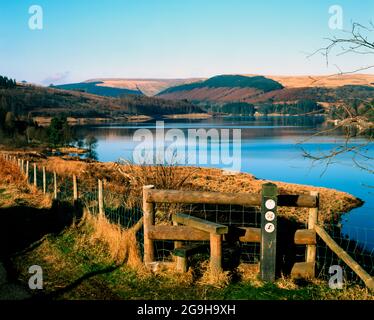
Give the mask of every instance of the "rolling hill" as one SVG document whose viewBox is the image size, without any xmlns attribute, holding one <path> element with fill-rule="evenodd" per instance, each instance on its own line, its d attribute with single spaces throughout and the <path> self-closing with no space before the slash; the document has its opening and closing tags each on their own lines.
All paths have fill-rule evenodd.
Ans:
<svg viewBox="0 0 374 320">
<path fill-rule="evenodd" d="M 118 88 L 130 90 L 139 91 L 145 95 L 149 96 L 153 96 L 166 89 L 172 87 L 184 84 L 187 84 L 203 80 L 199 78 L 177 79 L 136 79 L 114 78 L 99 78 L 95 79 L 88 80 L 83 83 L 97 82 L 96 86 L 105 87 Z"/>
<path fill-rule="evenodd" d="M 279 82 L 262 76 L 226 76 L 219 76 L 195 83 L 173 87 L 160 92 L 157 96 L 165 99 L 176 100 L 185 100 L 197 102 L 214 103 L 245 102 L 254 104 L 271 103 L 295 103 L 299 101 L 308 100 L 328 104 L 335 103 L 350 99 L 374 99 L 374 85 L 369 84 L 363 85 L 357 85 L 327 86 L 328 80 L 322 78 L 314 83 L 324 80 L 324 86 L 318 86 L 300 87 L 295 84 L 307 81 L 302 77 L 292 83 L 293 86 L 285 87 Z M 350 83 L 347 79 L 339 83 Z M 285 78 L 287 83 L 291 83 L 289 78 Z M 333 83 L 338 84 L 336 78 Z"/>
<path fill-rule="evenodd" d="M 50 86 L 53 88 L 75 91 L 84 92 L 97 95 L 112 97 L 117 97 L 130 94 L 137 95 L 142 95 L 142 92 L 138 90 L 133 90 L 125 88 L 119 88 L 107 86 L 102 86 L 103 82 L 99 81 L 94 81 L 92 82 L 87 82 L 67 84 L 62 85 Z"/>
<path fill-rule="evenodd" d="M 0 109 L 13 112 L 15 115 L 33 117 L 38 116 L 51 117 L 65 114 L 66 116 L 80 118 L 110 118 L 121 117 L 129 115 L 146 115 L 151 116 L 175 114 L 196 113 L 202 112 L 202 110 L 191 103 L 184 101 L 170 101 L 163 99 L 152 97 L 148 97 L 141 95 L 126 95 L 115 98 L 91 94 L 74 90 L 72 91 L 28 85 L 17 85 L 16 87 L 10 88 L 0 88 Z"/>
</svg>

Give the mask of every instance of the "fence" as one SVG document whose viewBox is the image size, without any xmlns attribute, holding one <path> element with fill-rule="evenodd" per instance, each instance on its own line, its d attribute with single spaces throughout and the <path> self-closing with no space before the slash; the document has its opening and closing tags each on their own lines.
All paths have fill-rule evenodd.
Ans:
<svg viewBox="0 0 374 320">
<path fill-rule="evenodd" d="M 250 266 L 255 270 L 259 270 L 263 279 L 273 281 L 275 277 L 275 266 L 280 263 L 278 259 L 281 241 L 277 234 L 292 235 L 292 242 L 297 248 L 294 261 L 286 254 L 282 256 L 290 260 L 291 268 L 290 272 L 293 277 L 311 277 L 326 278 L 330 276 L 329 269 L 332 265 L 344 265 L 346 279 L 356 282 L 361 282 L 374 291 L 374 264 L 373 249 L 369 250 L 354 241 L 342 236 L 341 227 L 335 222 L 322 225 L 318 223 L 318 194 L 313 192 L 309 195 L 277 195 L 276 185 L 264 185 L 262 194 L 234 194 L 207 192 L 189 192 L 170 190 L 157 190 L 149 186 L 143 189 L 143 208 L 128 208 L 125 204 L 124 196 L 105 189 L 105 183 L 101 180 L 89 183 L 78 181 L 77 177 L 60 177 L 54 172 L 48 172 L 45 167 L 3 153 L 3 158 L 18 165 L 28 182 L 54 198 L 65 201 L 81 200 L 94 215 L 103 214 L 112 222 L 128 228 L 136 224 L 144 216 L 144 229 L 137 234 L 138 242 L 146 264 L 153 267 L 163 264 L 185 272 L 188 268 L 188 262 L 193 255 L 203 252 L 210 255 L 210 263 L 213 270 L 220 271 L 227 260 L 232 261 L 234 256 L 239 252 L 239 256 L 237 260 Z M 277 206 L 302 207 L 309 208 L 308 224 L 303 228 L 287 225 L 277 215 Z M 227 244 L 239 246 L 232 255 L 233 248 L 227 248 Z M 288 241 L 284 247 L 290 246 Z"/>
<path fill-rule="evenodd" d="M 25 177 L 29 184 L 34 186 L 40 190 L 45 194 L 49 194 L 54 200 L 74 202 L 79 200 L 89 211 L 93 215 L 103 214 L 110 222 L 121 225 L 124 228 L 129 228 L 137 223 L 141 219 L 143 215 L 140 208 L 128 208 L 123 195 L 105 189 L 105 184 L 102 180 L 92 181 L 81 181 L 74 175 L 59 176 L 56 172 L 49 172 L 46 167 L 34 162 L 18 158 L 9 154 L 2 154 L 2 158 L 19 166 L 21 172 Z M 143 232 L 141 229 L 137 234 L 141 253 L 143 250 Z"/>
</svg>

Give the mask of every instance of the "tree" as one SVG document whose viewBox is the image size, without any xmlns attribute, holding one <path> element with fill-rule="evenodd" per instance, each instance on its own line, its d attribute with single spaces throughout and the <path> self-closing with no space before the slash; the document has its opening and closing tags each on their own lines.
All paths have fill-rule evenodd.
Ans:
<svg viewBox="0 0 374 320">
<path fill-rule="evenodd" d="M 54 117 L 51 121 L 49 128 L 48 126 L 48 131 L 49 141 L 52 145 L 56 146 L 61 145 L 67 145 L 72 141 L 73 137 L 71 129 L 69 125 L 68 126 L 67 118 L 65 117 Z"/>
<path fill-rule="evenodd" d="M 90 151 L 94 150 L 97 146 L 98 141 L 95 136 L 91 135 L 87 135 L 89 136 L 86 136 L 85 140 L 85 144 L 88 150 L 89 151 Z"/>
<path fill-rule="evenodd" d="M 13 113 L 11 112 L 7 112 L 5 117 L 4 126 L 5 130 L 9 133 L 13 133 L 15 130 L 15 118 Z"/>
<path fill-rule="evenodd" d="M 374 98 L 371 102 L 366 99 L 356 100 L 349 99 L 332 109 L 329 114 L 335 125 L 331 128 L 316 133 L 315 135 L 319 135 L 338 130 L 343 130 L 345 134 L 345 142 L 329 151 L 324 153 L 312 154 L 304 150 L 304 156 L 315 161 L 325 161 L 327 166 L 331 164 L 336 157 L 342 154 L 351 153 L 353 163 L 358 167 L 371 173 L 374 173 L 372 162 L 373 158 L 368 153 L 369 149 L 368 147 L 372 144 L 374 132 L 374 121 L 373 117 L 374 111 Z M 328 38 L 329 43 L 326 47 L 319 49 L 310 56 L 320 53 L 325 57 L 327 65 L 329 64 L 331 55 L 334 51 L 338 55 L 342 55 L 350 53 L 358 55 L 369 55 L 374 54 L 374 24 L 371 22 L 368 27 L 358 23 L 353 23 L 351 31 L 344 31 L 341 37 Z M 337 66 L 339 73 L 330 76 L 349 74 L 374 68 L 374 64 L 370 65 L 357 67 L 355 70 L 343 71 Z M 364 137 L 366 141 L 356 144 L 350 144 L 351 140 L 356 137 Z"/>
<path fill-rule="evenodd" d="M 97 155 L 96 150 L 98 141 L 95 136 L 91 135 L 87 135 L 85 139 L 85 144 L 88 150 L 87 158 L 92 159 L 97 159 Z"/>
</svg>

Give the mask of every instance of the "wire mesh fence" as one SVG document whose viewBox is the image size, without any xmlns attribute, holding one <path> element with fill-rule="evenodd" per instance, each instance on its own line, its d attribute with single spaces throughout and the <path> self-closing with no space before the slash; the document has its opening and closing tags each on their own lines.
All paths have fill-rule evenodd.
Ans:
<svg viewBox="0 0 374 320">
<path fill-rule="evenodd" d="M 339 246 L 350 256 L 370 275 L 374 278 L 374 243 L 368 240 L 364 243 L 354 240 L 342 231 L 342 224 L 329 223 L 324 225 L 324 228 Z M 320 278 L 327 279 L 331 277 L 331 275 L 329 271 L 330 267 L 336 265 L 342 267 L 344 273 L 344 277 L 347 281 L 356 282 L 361 282 L 361 281 L 357 274 L 352 270 L 334 253 L 329 249 L 325 242 L 319 238 L 317 244 L 317 276 Z M 374 229 L 354 226 L 349 228 L 362 235 L 366 235 L 366 239 L 370 239 L 374 234 Z"/>
<path fill-rule="evenodd" d="M 158 203 L 155 208 L 156 216 L 156 224 L 172 225 L 171 216 L 175 213 L 183 213 L 209 221 L 229 226 L 261 228 L 261 216 L 260 209 L 256 207 L 247 207 L 235 205 L 222 205 L 194 204 L 189 205 Z M 340 247 L 354 259 L 369 275 L 374 276 L 374 228 L 358 226 L 343 227 L 341 222 L 335 219 L 330 222 L 325 222 L 324 228 Z M 42 191 L 45 180 L 46 193 L 52 194 L 57 193 L 57 199 L 64 201 L 74 201 L 74 185 L 72 176 L 60 176 L 46 170 L 44 178 L 42 167 L 37 165 L 34 171 L 34 164 L 29 163 L 27 172 L 25 162 L 24 172 L 30 184 L 35 185 Z M 126 195 L 106 189 L 104 182 L 103 197 L 103 212 L 109 221 L 125 228 L 132 228 L 143 216 L 142 208 L 136 207 L 128 207 L 126 203 Z M 351 282 L 363 283 L 360 279 L 326 244 L 323 240 L 317 237 L 316 270 L 317 278 L 327 279 L 331 278 L 330 267 L 336 265 L 341 266 L 344 272 L 345 279 Z M 78 197 L 84 204 L 91 214 L 96 215 L 100 214 L 99 197 L 99 190 L 97 180 L 88 180 L 82 181 L 78 181 Z M 260 262 L 260 243 L 249 243 L 238 242 L 229 244 L 230 248 L 225 244 L 222 250 L 235 250 L 234 255 L 239 255 L 240 262 L 253 264 Z M 155 241 L 155 258 L 159 261 L 172 261 L 176 241 Z M 305 256 L 306 249 L 305 245 L 296 245 L 289 243 L 293 248 L 294 261 L 305 261 Z M 290 227 L 290 224 L 280 229 L 280 233 L 291 235 L 292 240 L 296 229 L 308 227 L 300 224 Z M 142 253 L 143 253 L 144 230 L 137 233 L 137 240 Z M 223 253 L 223 258 L 232 259 L 233 255 Z M 209 256 L 208 245 L 207 250 L 201 254 Z M 198 243 L 207 245 L 208 241 L 193 242 Z M 352 237 L 355 233 L 360 236 Z M 188 240 L 183 243 L 189 244 Z"/>
<path fill-rule="evenodd" d="M 235 227 L 247 227 L 260 228 L 261 224 L 260 209 L 255 207 L 247 207 L 235 205 L 218 205 L 202 204 L 198 205 L 194 204 L 185 205 L 161 203 L 157 203 L 155 208 L 156 214 L 156 224 L 161 224 L 172 225 L 171 216 L 175 213 L 183 213 L 209 221 L 224 225 Z M 237 241 L 233 242 L 226 241 L 223 245 L 223 257 L 227 259 L 238 259 L 244 263 L 258 263 L 260 260 L 260 247 L 259 243 L 241 242 Z M 162 240 L 164 241 L 155 241 L 156 259 L 160 261 L 171 261 L 173 257 L 174 241 Z M 195 244 L 208 245 L 210 241 L 183 241 L 184 245 Z M 209 254 L 208 246 L 205 254 Z"/>
</svg>

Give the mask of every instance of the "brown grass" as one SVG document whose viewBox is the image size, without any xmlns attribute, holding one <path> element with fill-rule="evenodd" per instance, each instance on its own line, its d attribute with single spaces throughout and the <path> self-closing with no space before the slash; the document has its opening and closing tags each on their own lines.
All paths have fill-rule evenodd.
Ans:
<svg viewBox="0 0 374 320">
<path fill-rule="evenodd" d="M 136 225 L 132 228 L 128 229 L 124 229 L 117 225 L 111 223 L 102 215 L 94 216 L 86 212 L 84 219 L 94 230 L 90 236 L 90 240 L 93 244 L 97 241 L 105 243 L 108 248 L 108 252 L 115 263 L 121 265 L 125 263 L 131 267 L 138 268 L 142 266 L 142 261 L 137 243 L 136 236 L 137 231 L 139 231 L 139 225 Z"/>
<path fill-rule="evenodd" d="M 224 171 L 217 169 L 186 167 L 146 166 L 139 166 L 131 164 L 124 164 L 91 162 L 53 157 L 45 158 L 41 156 L 28 154 L 27 158 L 38 161 L 38 165 L 45 165 L 50 172 L 56 171 L 58 176 L 70 179 L 74 173 L 78 178 L 78 183 L 92 190 L 97 187 L 97 179 L 104 179 L 104 188 L 108 191 L 107 194 L 116 197 L 120 196 L 128 207 L 141 206 L 142 190 L 143 185 L 154 185 L 158 189 L 171 189 L 242 193 L 260 193 L 262 184 L 268 182 L 267 180 L 260 180 L 250 174 L 244 173 L 233 175 L 227 175 Z M 280 182 L 276 182 L 280 194 L 308 194 L 312 191 L 318 191 L 320 195 L 320 205 L 319 216 L 320 222 L 329 221 L 333 218 L 337 218 L 340 214 L 348 211 L 362 204 L 360 200 L 347 193 L 331 189 L 318 187 Z M 309 209 L 301 208 L 279 207 L 279 214 L 301 222 L 306 222 Z M 10 180 L 13 175 L 11 171 L 2 173 Z M 17 165 L 11 168 L 6 168 L 2 170 L 18 170 Z M 106 196 L 108 201 L 114 204 L 116 199 L 111 200 Z"/>
<path fill-rule="evenodd" d="M 25 175 L 21 174 L 20 170 L 17 164 L 9 161 L 6 161 L 2 158 L 0 158 L 0 189 L 3 189 L 5 191 L 0 196 L 0 206 L 5 207 L 16 205 L 26 205 L 39 208 L 46 208 L 51 206 L 52 201 L 51 196 L 45 195 L 33 186 L 28 184 Z"/>
</svg>

